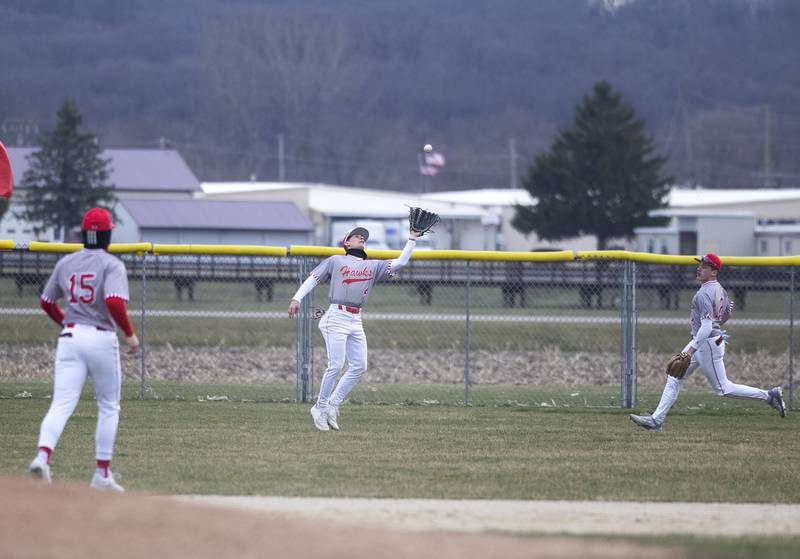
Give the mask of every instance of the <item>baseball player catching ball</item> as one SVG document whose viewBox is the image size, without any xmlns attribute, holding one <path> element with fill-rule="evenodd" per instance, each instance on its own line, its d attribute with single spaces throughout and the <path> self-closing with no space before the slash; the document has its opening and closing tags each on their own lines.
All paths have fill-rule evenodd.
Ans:
<svg viewBox="0 0 800 559">
<path fill-rule="evenodd" d="M 781 417 L 785 417 L 785 407 L 780 386 L 768 391 L 732 382 L 727 378 L 724 362 L 726 340 L 720 328 L 732 315 L 733 303 L 717 279 L 722 266 L 720 258 L 715 253 L 709 253 L 698 259 L 697 279 L 702 283 L 692 300 L 690 318 L 692 339 L 681 353 L 672 358 L 667 368 L 667 379 L 658 407 L 652 415 L 629 415 L 630 419 L 636 424 L 650 431 L 660 432 L 667 414 L 676 401 L 685 379 L 700 367 L 716 395 L 747 399 L 761 400 L 777 410 Z"/>
<path fill-rule="evenodd" d="M 92 379 L 98 408 L 96 435 L 96 469 L 90 484 L 93 488 L 120 492 L 125 491 L 115 480 L 110 469 L 120 410 L 121 372 L 116 325 L 124 332 L 129 353 L 136 353 L 140 345 L 127 314 L 129 293 L 126 269 L 121 261 L 107 252 L 113 226 L 109 212 L 101 207 L 87 211 L 82 222 L 83 249 L 59 260 L 43 291 L 40 302 L 43 309 L 62 329 L 57 345 L 52 403 L 41 425 L 37 453 L 28 470 L 35 477 L 51 483 L 50 459 L 68 420 L 77 406 L 87 375 Z M 62 296 L 68 301 L 66 311 L 62 311 L 57 302 Z"/>
<path fill-rule="evenodd" d="M 326 344 L 328 360 L 327 368 L 321 380 L 317 401 L 310 411 L 315 427 L 321 431 L 339 430 L 338 419 L 339 407 L 356 385 L 367 368 L 367 342 L 362 323 L 362 309 L 373 286 L 379 281 L 393 276 L 399 269 L 407 264 L 416 245 L 416 240 L 422 233 L 412 230 L 409 238 L 399 257 L 393 260 L 368 260 L 364 249 L 370 233 L 360 226 L 347 233 L 342 242 L 347 254 L 331 256 L 320 263 L 311 273 L 292 298 L 288 310 L 289 317 L 293 319 L 298 313 L 301 300 L 318 285 L 330 278 L 330 307 L 320 320 L 319 327 Z M 349 365 L 348 369 L 336 385 L 336 379 L 344 365 L 346 358 Z"/>
</svg>

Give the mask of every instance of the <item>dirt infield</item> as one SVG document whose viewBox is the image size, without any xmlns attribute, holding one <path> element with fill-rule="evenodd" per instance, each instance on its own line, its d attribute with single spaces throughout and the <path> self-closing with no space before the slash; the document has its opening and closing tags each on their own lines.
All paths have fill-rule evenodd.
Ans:
<svg viewBox="0 0 800 559">
<path fill-rule="evenodd" d="M 131 493 L 120 495 L 97 493 L 85 487 L 61 483 L 49 486 L 23 478 L 0 478 L 0 557 L 56 557 L 62 559 L 93 557 L 136 558 L 146 557 L 195 558 L 235 557 L 239 559 L 273 557 L 292 559 L 309 557 L 345 559 L 381 557 L 387 559 L 434 557 L 441 559 L 473 557 L 492 558 L 653 558 L 682 557 L 682 550 L 621 542 L 588 539 L 540 538 L 434 532 L 393 531 L 371 526 L 355 526 L 329 519 L 323 521 L 286 517 L 275 513 L 251 512 L 187 503 L 165 498 Z"/>
<path fill-rule="evenodd" d="M 0 557 L 55 557 L 69 559 L 91 556 L 123 558 L 146 557 L 196 558 L 227 557 L 340 558 L 381 557 L 385 559 L 435 557 L 442 559 L 472 557 L 521 558 L 525 557 L 644 558 L 682 557 L 684 549 L 600 539 L 598 535 L 660 535 L 671 533 L 726 536 L 800 534 L 800 505 L 757 505 L 744 504 L 571 502 L 559 501 L 493 501 L 354 499 L 189 496 L 167 497 L 130 492 L 123 495 L 99 493 L 84 486 L 67 483 L 47 485 L 22 477 L 0 477 Z M 552 536 L 524 537 L 498 533 L 556 534 Z M 571 540 L 562 534 L 595 534 Z"/>
</svg>

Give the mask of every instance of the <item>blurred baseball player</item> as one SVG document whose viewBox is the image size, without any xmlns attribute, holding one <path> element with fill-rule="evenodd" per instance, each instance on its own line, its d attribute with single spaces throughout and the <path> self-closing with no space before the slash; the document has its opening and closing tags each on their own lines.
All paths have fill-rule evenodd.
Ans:
<svg viewBox="0 0 800 559">
<path fill-rule="evenodd" d="M 127 314 L 129 293 L 126 269 L 121 261 L 107 252 L 113 226 L 109 211 L 95 207 L 86 212 L 82 222 L 83 249 L 59 260 L 43 291 L 40 302 L 43 309 L 62 329 L 57 345 L 52 403 L 41 425 L 37 453 L 28 470 L 35 477 L 51 483 L 50 459 L 66 424 L 78 403 L 87 375 L 92 379 L 98 410 L 96 434 L 96 469 L 89 486 L 100 490 L 125 491 L 116 481 L 110 469 L 120 410 L 121 371 L 116 325 L 124 332 L 129 353 L 135 353 L 140 345 Z M 66 312 L 62 311 L 56 301 L 63 297 L 67 300 Z"/>
<path fill-rule="evenodd" d="M 692 300 L 690 318 L 692 339 L 682 352 L 688 365 L 682 372 L 669 372 L 659 405 L 652 415 L 642 415 L 630 414 L 630 419 L 636 424 L 651 431 L 660 432 L 667 414 L 676 401 L 684 382 L 697 368 L 701 368 L 716 395 L 746 399 L 761 400 L 777 410 L 781 417 L 785 417 L 785 407 L 780 386 L 773 388 L 768 391 L 732 382 L 727 378 L 724 362 L 725 340 L 720 328 L 732 315 L 733 303 L 717 279 L 722 266 L 720 258 L 714 252 L 698 258 L 697 280 L 702 284 Z"/>
<path fill-rule="evenodd" d="M 337 420 L 340 405 L 356 385 L 367 368 L 367 342 L 362 323 L 362 308 L 376 282 L 392 276 L 402 267 L 407 264 L 415 247 L 419 233 L 412 230 L 409 238 L 399 257 L 393 260 L 368 260 L 364 248 L 370 233 L 360 226 L 347 233 L 342 242 L 347 254 L 331 256 L 319 264 L 300 287 L 290 302 L 288 312 L 290 319 L 296 316 L 300 307 L 300 301 L 319 284 L 330 278 L 331 284 L 329 293 L 330 307 L 320 320 L 319 327 L 326 344 L 328 363 L 320 384 L 317 401 L 310 411 L 315 427 L 321 431 L 340 430 Z M 336 379 L 344 365 L 346 358 L 349 365 L 348 369 L 336 385 Z"/>
</svg>

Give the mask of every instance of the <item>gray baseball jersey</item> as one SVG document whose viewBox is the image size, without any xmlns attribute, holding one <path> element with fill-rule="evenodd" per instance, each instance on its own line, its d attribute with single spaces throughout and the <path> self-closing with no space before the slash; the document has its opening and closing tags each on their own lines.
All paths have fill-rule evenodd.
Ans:
<svg viewBox="0 0 800 559">
<path fill-rule="evenodd" d="M 692 299 L 690 319 L 691 323 L 691 333 L 694 338 L 701 325 L 701 321 L 708 318 L 712 319 L 712 330 L 709 336 L 716 337 L 720 335 L 720 322 L 723 322 L 729 318 L 731 313 L 731 302 L 725 290 L 718 281 L 709 281 L 701 285 L 698 291 Z"/>
<path fill-rule="evenodd" d="M 365 260 L 347 255 L 334 255 L 321 262 L 310 274 L 320 283 L 330 278 L 331 282 L 329 297 L 331 303 L 357 307 L 361 307 L 366 303 L 370 290 L 375 283 L 392 275 L 391 268 L 391 260 Z"/>
<path fill-rule="evenodd" d="M 42 293 L 42 299 L 54 303 L 63 296 L 67 301 L 64 323 L 74 323 L 98 327 L 108 330 L 115 330 L 115 325 L 104 300 L 110 297 L 117 297 L 129 301 L 129 289 L 125 265 L 117 258 L 101 249 L 85 249 L 66 256 L 58 261 Z"/>
</svg>

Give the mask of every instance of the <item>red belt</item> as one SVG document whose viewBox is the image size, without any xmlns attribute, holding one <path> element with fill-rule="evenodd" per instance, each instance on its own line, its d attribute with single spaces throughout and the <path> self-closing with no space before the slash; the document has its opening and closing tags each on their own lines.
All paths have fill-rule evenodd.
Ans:
<svg viewBox="0 0 800 559">
<path fill-rule="evenodd" d="M 76 323 L 67 323 L 63 325 L 66 328 L 72 328 L 76 326 Z M 109 331 L 108 329 L 97 326 L 95 326 L 96 330 L 101 331 Z"/>
<path fill-rule="evenodd" d="M 360 308 L 356 307 L 345 306 L 340 304 L 337 305 L 339 310 L 344 310 L 347 312 L 354 314 L 359 314 L 361 310 Z"/>
</svg>

